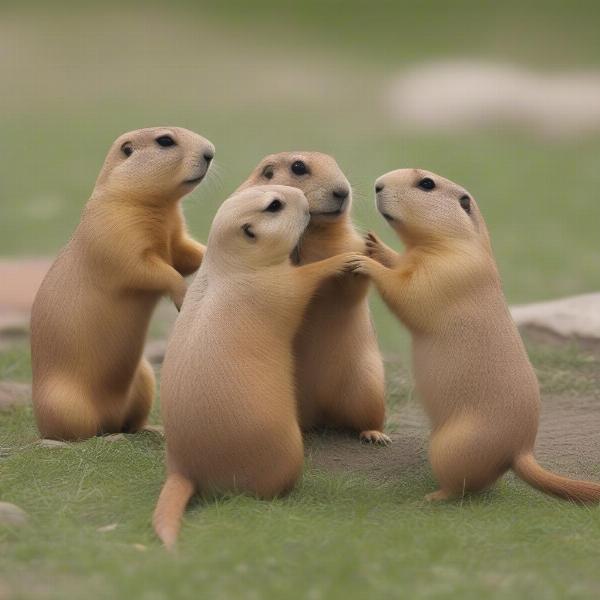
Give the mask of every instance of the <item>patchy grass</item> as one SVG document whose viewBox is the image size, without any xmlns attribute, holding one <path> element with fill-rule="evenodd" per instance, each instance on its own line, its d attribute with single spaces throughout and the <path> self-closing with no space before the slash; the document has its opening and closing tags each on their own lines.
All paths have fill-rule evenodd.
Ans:
<svg viewBox="0 0 600 600">
<path fill-rule="evenodd" d="M 426 462 L 402 472 L 388 482 L 352 474 L 330 474 L 307 464 L 302 482 L 288 498 L 265 502 L 239 496 L 194 504 L 185 517 L 178 555 L 168 557 L 152 534 L 150 518 L 163 478 L 164 442 L 152 433 L 127 436 L 124 441 L 112 443 L 100 438 L 54 450 L 39 449 L 30 408 L 0 414 L 0 499 L 16 503 L 29 513 L 31 524 L 20 530 L 0 529 L 0 590 L 7 590 L 8 598 L 62 599 L 66 598 L 115 599 L 135 597 L 150 600 L 188 598 L 367 598 L 595 598 L 600 584 L 598 540 L 600 536 L 600 508 L 581 508 L 542 495 L 508 475 L 493 491 L 458 502 L 429 506 L 422 498 L 435 485 Z M 572 348 L 534 348 L 532 356 L 546 394 L 562 393 L 568 380 L 581 389 L 583 379 L 594 378 L 593 358 Z M 410 381 L 394 368 L 388 375 L 391 411 L 411 400 Z M 0 354 L 0 363 L 7 372 L 26 374 L 27 353 L 22 349 Z M 565 373 L 564 377 L 545 376 L 557 372 Z"/>
<path fill-rule="evenodd" d="M 536 343 L 529 343 L 528 351 L 537 373 L 542 393 L 550 393 L 559 394 L 567 392 L 578 395 L 589 394 L 600 398 L 600 360 L 597 354 L 593 353 L 582 352 L 575 344 L 566 346 L 552 345 L 544 345 Z"/>
<path fill-rule="evenodd" d="M 29 347 L 22 344 L 18 344 L 5 349 L 0 349 L 0 380 L 23 381 L 28 381 L 31 377 L 31 368 Z"/>
</svg>

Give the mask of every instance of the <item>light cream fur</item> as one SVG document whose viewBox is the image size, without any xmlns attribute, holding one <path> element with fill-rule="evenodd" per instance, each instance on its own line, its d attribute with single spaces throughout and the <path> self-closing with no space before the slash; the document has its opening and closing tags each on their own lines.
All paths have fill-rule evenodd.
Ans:
<svg viewBox="0 0 600 600">
<path fill-rule="evenodd" d="M 77 440 L 105 433 L 125 431 L 134 432 L 144 427 L 153 401 L 155 383 L 152 369 L 142 354 L 150 317 L 160 297 L 167 294 L 179 308 L 186 291 L 184 276 L 193 273 L 201 263 L 204 247 L 188 237 L 178 200 L 193 190 L 206 173 L 215 150 L 209 141 L 188 130 L 174 127 L 161 127 L 133 131 L 120 136 L 112 145 L 77 229 L 52 266 L 39 289 L 32 309 L 31 338 L 33 377 L 33 403 L 38 427 L 42 436 L 56 439 Z M 168 135 L 176 143 L 168 147 L 161 147 L 156 140 Z"/>
<path fill-rule="evenodd" d="M 533 453 L 540 411 L 539 386 L 517 329 L 508 311 L 485 223 L 474 199 L 464 188 L 435 174 L 413 168 L 390 172 L 376 181 L 378 208 L 406 245 L 405 253 L 399 254 L 383 244 L 374 234 L 368 235 L 369 257 L 359 257 L 354 265 L 357 271 L 371 277 L 389 307 L 412 333 L 414 376 L 417 390 L 431 421 L 430 461 L 441 488 L 427 498 L 437 500 L 461 496 L 466 492 L 486 489 L 511 467 L 522 479 L 544 492 L 579 502 L 596 502 L 600 500 L 600 484 L 572 480 L 546 471 L 536 462 Z M 423 179 L 434 181 L 435 189 L 422 189 Z"/>
<path fill-rule="evenodd" d="M 294 390 L 292 343 L 309 300 L 323 279 L 342 274 L 353 254 L 341 255 L 300 267 L 293 266 L 289 257 L 309 221 L 308 203 L 300 190 L 282 186 L 263 186 L 236 193 L 222 204 L 212 224 L 205 259 L 188 293 L 168 345 L 161 378 L 161 404 L 167 442 L 167 478 L 154 514 L 154 528 L 167 547 L 174 546 L 185 506 L 193 493 L 243 492 L 263 498 L 270 498 L 287 492 L 293 487 L 302 470 L 303 446 L 297 417 Z M 270 210 L 274 201 L 282 203 L 281 210 Z"/>
<path fill-rule="evenodd" d="M 364 277 L 331 278 L 323 283 L 310 304 L 294 344 L 298 403 L 301 425 L 304 430 L 322 426 L 359 431 L 362 440 L 379 443 L 389 443 L 389 438 L 382 433 L 385 415 L 385 389 L 383 363 L 370 317 L 367 295 L 370 282 Z M 326 154 L 314 152 L 284 152 L 265 157 L 239 189 L 271 183 L 297 187 L 306 194 L 312 217 L 294 259 L 300 265 L 306 265 L 348 251 L 365 252 L 365 244 L 352 225 L 350 213 L 352 198 L 351 186 L 334 159 Z M 308 173 L 301 175 L 293 172 L 292 167 L 297 160 L 305 163 Z"/>
</svg>

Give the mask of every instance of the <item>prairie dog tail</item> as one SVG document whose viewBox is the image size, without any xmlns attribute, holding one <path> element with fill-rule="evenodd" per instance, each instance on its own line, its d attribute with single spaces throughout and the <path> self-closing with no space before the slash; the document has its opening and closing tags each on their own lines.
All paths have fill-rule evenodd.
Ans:
<svg viewBox="0 0 600 600">
<path fill-rule="evenodd" d="M 558 497 L 580 503 L 596 503 L 600 502 L 600 484 L 592 482 L 571 479 L 555 474 L 544 469 L 538 464 L 532 453 L 519 455 L 515 460 L 512 467 L 516 474 L 522 479 L 534 487 L 546 493 L 554 495 Z"/>
<path fill-rule="evenodd" d="M 179 531 L 182 517 L 188 503 L 195 491 L 194 484 L 188 479 L 178 473 L 169 474 L 160 494 L 153 516 L 153 525 L 156 533 L 168 550 L 172 550 L 175 544 Z"/>
</svg>

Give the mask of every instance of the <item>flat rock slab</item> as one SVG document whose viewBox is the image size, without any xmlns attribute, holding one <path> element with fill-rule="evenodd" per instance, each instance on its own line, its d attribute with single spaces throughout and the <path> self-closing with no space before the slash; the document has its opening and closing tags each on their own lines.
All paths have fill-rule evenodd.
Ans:
<svg viewBox="0 0 600 600">
<path fill-rule="evenodd" d="M 25 525 L 27 521 L 27 514 L 22 509 L 15 505 L 7 502 L 0 502 L 0 525 L 18 527 Z"/>
<path fill-rule="evenodd" d="M 519 327 L 528 330 L 547 333 L 561 339 L 573 339 L 600 345 L 600 293 L 591 293 L 552 301 L 511 307 L 512 316 Z"/>
<path fill-rule="evenodd" d="M 106 442 L 112 443 L 124 441 L 126 440 L 126 437 L 121 433 L 117 433 L 115 434 L 111 434 L 103 436 L 102 439 Z"/>
<path fill-rule="evenodd" d="M 49 439 L 41 439 L 38 443 L 39 447 L 50 449 L 54 449 L 67 448 L 71 446 L 66 442 L 57 440 Z"/>
<path fill-rule="evenodd" d="M 14 407 L 24 406 L 29 404 L 31 399 L 31 384 L 12 382 L 4 381 L 0 383 L 0 411 L 10 409 Z"/>
</svg>

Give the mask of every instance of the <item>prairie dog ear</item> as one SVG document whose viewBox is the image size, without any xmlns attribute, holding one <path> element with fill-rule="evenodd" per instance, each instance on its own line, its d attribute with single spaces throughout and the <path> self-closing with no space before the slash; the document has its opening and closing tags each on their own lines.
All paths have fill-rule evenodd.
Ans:
<svg viewBox="0 0 600 600">
<path fill-rule="evenodd" d="M 246 224 L 242 225 L 241 229 L 244 234 L 248 239 L 254 240 L 256 239 L 256 235 L 254 232 L 250 223 L 244 223 Z"/>
<path fill-rule="evenodd" d="M 261 176 L 269 180 L 273 178 L 274 174 L 274 167 L 272 164 L 268 164 L 262 169 Z"/>
</svg>

